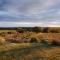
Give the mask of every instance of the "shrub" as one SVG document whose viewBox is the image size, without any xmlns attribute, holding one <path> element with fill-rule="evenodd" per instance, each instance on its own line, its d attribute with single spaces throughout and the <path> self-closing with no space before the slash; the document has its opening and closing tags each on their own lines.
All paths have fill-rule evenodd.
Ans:
<svg viewBox="0 0 60 60">
<path fill-rule="evenodd" d="M 8 32 L 6 33 L 11 34 L 13 32 Z"/>
<path fill-rule="evenodd" d="M 41 28 L 39 27 L 34 27 L 33 30 L 33 32 L 37 32 L 35 33 L 41 32 Z"/>
<path fill-rule="evenodd" d="M 42 30 L 43 33 L 48 33 L 49 32 L 49 28 L 47 27 L 43 28 L 43 32 Z"/>
<path fill-rule="evenodd" d="M 56 41 L 57 40 L 53 40 L 51 44 L 51 45 L 60 46 L 60 42 Z"/>
<path fill-rule="evenodd" d="M 58 33 L 60 32 L 56 29 L 53 29 L 49 32 L 54 33 Z"/>
<path fill-rule="evenodd" d="M 30 43 L 37 43 L 38 42 L 36 38 L 31 38 Z"/>
<path fill-rule="evenodd" d="M 26 32 L 23 30 L 25 29 L 20 28 L 17 28 L 17 32 L 22 33 Z"/>
<path fill-rule="evenodd" d="M 48 44 L 48 41 L 46 40 L 41 40 L 41 43 L 44 44 Z"/>
</svg>

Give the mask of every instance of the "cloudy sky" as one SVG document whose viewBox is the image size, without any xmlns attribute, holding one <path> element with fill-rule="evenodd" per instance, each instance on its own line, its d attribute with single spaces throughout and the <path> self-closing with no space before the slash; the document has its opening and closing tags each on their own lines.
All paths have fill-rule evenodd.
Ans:
<svg viewBox="0 0 60 60">
<path fill-rule="evenodd" d="M 0 0 L 0 27 L 13 27 L 17 26 L 15 27 L 22 26 L 53 26 L 51 27 L 56 26 L 60 27 L 60 0 Z"/>
</svg>

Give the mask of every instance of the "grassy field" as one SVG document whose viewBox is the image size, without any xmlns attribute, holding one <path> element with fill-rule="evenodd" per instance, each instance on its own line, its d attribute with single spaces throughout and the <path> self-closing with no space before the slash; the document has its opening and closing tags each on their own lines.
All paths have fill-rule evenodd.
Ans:
<svg viewBox="0 0 60 60">
<path fill-rule="evenodd" d="M 0 60 L 60 60 L 60 47 L 56 46 L 51 46 L 47 45 L 47 46 L 43 44 L 37 43 L 20 43 L 22 44 L 15 43 L 17 44 L 13 43 L 9 43 L 11 44 L 1 45 L 0 48 Z"/>
</svg>

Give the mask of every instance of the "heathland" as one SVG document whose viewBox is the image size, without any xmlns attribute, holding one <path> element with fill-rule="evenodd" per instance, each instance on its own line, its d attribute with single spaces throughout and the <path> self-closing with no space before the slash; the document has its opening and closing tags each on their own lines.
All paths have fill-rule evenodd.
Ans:
<svg viewBox="0 0 60 60">
<path fill-rule="evenodd" d="M 0 60 L 60 60 L 60 27 L 20 27 L 14 28 L 16 27 L 10 28 L 12 27 L 8 28 L 0 28 Z"/>
</svg>

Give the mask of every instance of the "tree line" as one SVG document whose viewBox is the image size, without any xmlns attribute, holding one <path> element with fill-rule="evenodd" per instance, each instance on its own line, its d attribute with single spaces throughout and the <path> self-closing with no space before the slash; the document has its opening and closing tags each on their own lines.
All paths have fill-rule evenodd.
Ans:
<svg viewBox="0 0 60 60">
<path fill-rule="evenodd" d="M 16 29 L 17 31 L 21 33 L 26 32 L 26 31 L 40 33 L 38 32 L 45 33 L 60 33 L 60 28 L 56 27 L 26 27 L 28 28 L 24 27 L 26 28 L 20 28 L 20 27 Z"/>
</svg>

